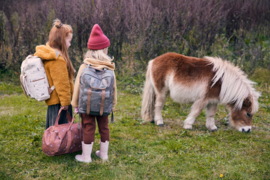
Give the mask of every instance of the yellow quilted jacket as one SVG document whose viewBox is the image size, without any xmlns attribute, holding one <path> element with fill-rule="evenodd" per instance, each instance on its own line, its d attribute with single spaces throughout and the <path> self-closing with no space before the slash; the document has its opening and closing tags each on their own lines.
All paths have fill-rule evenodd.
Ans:
<svg viewBox="0 0 270 180">
<path fill-rule="evenodd" d="M 52 93 L 50 99 L 46 100 L 46 104 L 49 106 L 50 105 L 61 104 L 61 106 L 66 106 L 71 104 L 71 100 L 73 93 L 74 83 L 73 85 L 73 80 L 69 80 L 69 78 L 66 61 L 65 60 L 61 55 L 61 54 L 57 52 L 47 44 L 45 45 L 36 46 L 36 53 L 33 55 L 40 57 L 43 61 L 50 87 L 54 85 L 56 87 L 55 88 Z"/>
</svg>

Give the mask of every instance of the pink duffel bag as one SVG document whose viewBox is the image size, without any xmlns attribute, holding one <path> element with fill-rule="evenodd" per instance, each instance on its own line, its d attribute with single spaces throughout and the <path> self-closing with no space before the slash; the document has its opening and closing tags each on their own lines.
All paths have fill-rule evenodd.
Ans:
<svg viewBox="0 0 270 180">
<path fill-rule="evenodd" d="M 61 114 L 62 108 L 59 111 L 55 124 L 44 131 L 42 142 L 42 147 L 43 151 L 46 155 L 51 156 L 66 154 L 76 152 L 82 150 L 82 146 L 81 145 L 83 133 L 81 123 L 74 123 L 76 113 L 72 119 L 70 115 L 67 110 L 67 112 L 66 116 L 69 122 L 69 123 L 59 125 L 58 122 Z"/>
</svg>

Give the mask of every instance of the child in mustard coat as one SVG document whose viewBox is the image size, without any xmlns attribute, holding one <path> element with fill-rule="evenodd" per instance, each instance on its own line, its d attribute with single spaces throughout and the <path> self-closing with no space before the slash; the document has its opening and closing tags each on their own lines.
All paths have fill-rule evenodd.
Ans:
<svg viewBox="0 0 270 180">
<path fill-rule="evenodd" d="M 60 20 L 56 19 L 53 24 L 52 28 L 49 35 L 49 40 L 46 45 L 42 45 L 36 46 L 36 52 L 34 55 L 39 57 L 43 60 L 44 66 L 49 83 L 50 87 L 54 86 L 55 88 L 51 94 L 50 99 L 46 100 L 46 104 L 48 105 L 46 123 L 46 129 L 54 124 L 60 108 L 62 107 L 64 110 L 61 114 L 59 121 L 59 124 L 67 123 L 66 113 L 67 109 L 72 117 L 72 111 L 71 100 L 73 93 L 74 84 L 73 83 L 74 73 L 74 69 L 72 63 L 69 58 L 67 50 L 70 47 L 70 43 L 72 39 L 72 30 L 71 26 L 66 24 L 62 24 Z"/>
</svg>

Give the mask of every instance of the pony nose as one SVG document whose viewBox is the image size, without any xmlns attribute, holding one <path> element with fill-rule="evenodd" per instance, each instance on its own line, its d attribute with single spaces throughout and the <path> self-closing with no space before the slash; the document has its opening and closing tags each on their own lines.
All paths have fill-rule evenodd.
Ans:
<svg viewBox="0 0 270 180">
<path fill-rule="evenodd" d="M 246 132 L 244 128 L 242 128 L 242 132 L 243 132 L 249 133 L 250 131 L 250 127 Z"/>
</svg>

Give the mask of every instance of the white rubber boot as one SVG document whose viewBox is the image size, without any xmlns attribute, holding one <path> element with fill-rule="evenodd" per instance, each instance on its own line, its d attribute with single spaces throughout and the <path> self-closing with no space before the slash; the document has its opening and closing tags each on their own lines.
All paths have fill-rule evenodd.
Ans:
<svg viewBox="0 0 270 180">
<path fill-rule="evenodd" d="M 96 155 L 105 161 L 108 160 L 108 151 L 109 141 L 104 141 L 106 142 L 100 142 L 100 150 L 98 151 L 96 151 Z"/>
<path fill-rule="evenodd" d="M 93 161 L 91 159 L 91 154 L 93 145 L 93 141 L 92 144 L 84 144 L 83 140 L 82 142 L 82 155 L 76 155 L 75 158 L 77 161 L 88 163 Z"/>
</svg>

